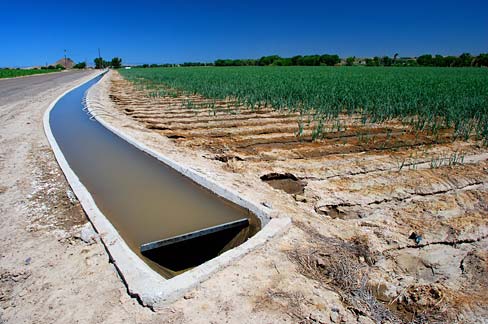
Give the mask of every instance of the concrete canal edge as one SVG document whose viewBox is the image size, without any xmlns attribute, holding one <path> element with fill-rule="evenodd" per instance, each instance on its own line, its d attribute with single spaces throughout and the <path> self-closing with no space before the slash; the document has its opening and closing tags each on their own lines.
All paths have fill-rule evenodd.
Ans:
<svg viewBox="0 0 488 324">
<path fill-rule="evenodd" d="M 130 295 L 136 298 L 144 305 L 154 309 L 165 305 L 181 297 L 187 291 L 208 278 L 214 273 L 262 245 L 272 238 L 285 232 L 291 224 L 291 219 L 287 217 L 272 218 L 268 210 L 261 206 L 241 197 L 238 193 L 224 187 L 195 170 L 179 163 L 155 151 L 109 124 L 101 116 L 93 115 L 103 126 L 121 138 L 187 177 L 218 195 L 251 211 L 261 220 L 262 228 L 258 233 L 244 243 L 207 262 L 171 279 L 165 279 L 153 270 L 131 250 L 111 223 L 99 209 L 91 195 L 68 164 L 53 135 L 49 121 L 51 111 L 59 100 L 66 94 L 103 73 L 101 72 L 92 78 L 81 82 L 61 95 L 52 102 L 44 114 L 43 123 L 46 136 L 52 148 L 59 165 L 92 224 L 100 236 L 102 242 Z M 86 105 L 89 111 L 93 113 L 93 101 L 90 94 L 96 83 L 88 91 L 86 97 Z"/>
</svg>

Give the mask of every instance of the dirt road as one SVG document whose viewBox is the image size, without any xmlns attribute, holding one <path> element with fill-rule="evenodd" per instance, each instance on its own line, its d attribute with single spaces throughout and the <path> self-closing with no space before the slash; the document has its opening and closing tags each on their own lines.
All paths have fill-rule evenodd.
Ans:
<svg viewBox="0 0 488 324">
<path fill-rule="evenodd" d="M 48 74 L 35 75 L 27 77 L 14 78 L 10 79 L 0 79 L 0 100 L 2 107 L 10 103 L 29 97 L 37 96 L 49 90 L 80 79 L 84 76 L 91 74 L 91 71 L 69 71 L 65 72 Z"/>
<path fill-rule="evenodd" d="M 124 308 L 135 303 L 142 315 L 146 311 L 127 295 L 124 287 L 113 270 L 103 249 L 100 244 L 89 245 L 78 239 L 81 226 L 87 222 L 85 216 L 76 200 L 71 201 L 69 188 L 56 162 L 43 132 L 42 117 L 49 104 L 63 92 L 94 75 L 94 71 L 60 73 L 5 80 L 0 80 L 0 312 L 0 323 L 90 323 L 123 321 L 131 316 Z"/>
</svg>

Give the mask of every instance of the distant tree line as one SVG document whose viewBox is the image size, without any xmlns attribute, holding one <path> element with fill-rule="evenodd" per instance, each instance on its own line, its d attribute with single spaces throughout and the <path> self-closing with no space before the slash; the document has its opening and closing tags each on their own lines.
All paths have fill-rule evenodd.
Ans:
<svg viewBox="0 0 488 324">
<path fill-rule="evenodd" d="M 211 66 L 215 65 L 213 63 L 193 62 L 186 62 L 182 64 L 164 63 L 166 64 L 149 64 L 135 65 L 131 67 L 140 68 L 147 68 L 166 67 L 178 67 L 182 66 L 183 67 L 202 66 Z"/>
<path fill-rule="evenodd" d="M 65 67 L 63 65 L 59 64 L 55 65 L 43 66 L 40 67 L 41 70 L 51 70 L 55 69 L 60 70 L 65 70 Z"/>
<path fill-rule="evenodd" d="M 337 55 L 333 54 L 313 55 L 299 55 L 291 57 L 281 57 L 277 55 L 264 56 L 258 59 L 219 59 L 212 63 L 192 62 L 186 62 L 182 64 L 144 64 L 135 67 L 149 68 L 156 67 L 180 67 L 203 66 L 301 66 L 333 66 L 340 65 L 353 66 L 357 65 L 366 66 L 388 66 L 408 67 L 413 66 L 448 67 L 488 67 L 488 53 L 483 53 L 475 57 L 469 53 L 464 53 L 458 56 L 448 56 L 425 54 L 418 57 L 400 57 L 397 52 L 392 57 L 388 56 L 364 58 L 349 57 L 342 59 Z"/>
<path fill-rule="evenodd" d="M 78 63 L 73 66 L 73 68 L 78 69 L 82 69 L 86 68 L 86 62 L 80 62 Z"/>
<path fill-rule="evenodd" d="M 259 59 L 238 59 L 234 60 L 230 59 L 220 59 L 215 61 L 214 64 L 216 66 L 317 66 L 322 65 L 333 66 L 338 64 L 342 61 L 338 55 L 322 54 L 324 55 L 307 55 L 303 56 L 299 55 L 287 58 L 284 58 L 277 55 L 264 56 Z"/>
<path fill-rule="evenodd" d="M 197 62 L 185 62 L 182 64 L 179 65 L 185 67 L 200 66 L 208 66 L 209 64 L 207 63 Z M 214 64 L 210 64 L 211 65 L 212 65 Z"/>
<path fill-rule="evenodd" d="M 102 58 L 94 58 L 95 68 L 100 69 L 110 67 L 110 68 L 114 68 L 116 69 L 121 67 L 122 65 L 122 59 L 118 57 L 114 57 L 111 61 L 106 61 Z"/>
<path fill-rule="evenodd" d="M 473 56 L 469 53 L 464 53 L 457 57 L 453 56 L 447 56 L 437 55 L 433 56 L 429 54 L 419 56 L 417 59 L 417 63 L 421 66 L 451 67 L 468 67 L 472 66 L 475 67 L 488 66 L 488 53 L 484 53 L 477 56 Z"/>
<path fill-rule="evenodd" d="M 134 66 L 135 67 L 149 68 L 156 67 L 181 67 L 204 66 L 292 66 L 296 65 L 309 66 L 315 66 L 324 65 L 331 66 L 339 64 L 342 61 L 338 55 L 333 55 L 325 54 L 323 55 L 309 55 L 303 56 L 299 55 L 288 58 L 284 58 L 277 55 L 264 56 L 259 59 L 219 59 L 212 63 L 194 62 L 186 62 L 182 64 L 145 64 Z"/>
<path fill-rule="evenodd" d="M 415 58 L 403 57 L 399 57 L 397 53 L 392 57 L 385 56 L 381 57 L 375 56 L 377 57 L 363 59 L 349 58 L 346 59 L 346 65 L 363 64 L 367 66 L 418 66 L 441 67 L 477 67 L 488 66 L 488 54 L 481 54 L 477 56 L 473 56 L 468 53 L 464 53 L 459 56 L 443 56 L 438 54 L 434 56 L 430 54 L 425 54 Z"/>
<path fill-rule="evenodd" d="M 220 59 L 215 61 L 214 66 L 315 66 L 324 65 L 328 66 L 343 65 L 351 66 L 355 65 L 376 66 L 421 66 L 444 67 L 475 67 L 488 66 L 488 54 L 486 53 L 474 56 L 468 53 L 464 53 L 459 56 L 448 56 L 425 54 L 416 58 L 404 57 L 399 57 L 397 53 L 392 57 L 386 56 L 360 59 L 355 57 L 349 57 L 342 59 L 337 55 L 332 55 L 328 54 L 320 55 L 295 56 L 290 58 L 283 58 L 277 55 L 265 56 L 257 60 L 253 59 L 239 59 L 235 60 L 229 59 Z"/>
<path fill-rule="evenodd" d="M 179 65 L 177 64 L 171 64 L 168 63 L 164 64 L 149 64 L 135 65 L 131 67 L 138 68 L 149 68 L 166 67 L 176 67 Z"/>
<path fill-rule="evenodd" d="M 32 70 L 65 70 L 65 68 L 64 66 L 60 64 L 55 64 L 57 65 L 51 65 L 38 67 L 30 68 Z M 0 70 L 21 70 L 21 68 L 0 68 Z"/>
</svg>

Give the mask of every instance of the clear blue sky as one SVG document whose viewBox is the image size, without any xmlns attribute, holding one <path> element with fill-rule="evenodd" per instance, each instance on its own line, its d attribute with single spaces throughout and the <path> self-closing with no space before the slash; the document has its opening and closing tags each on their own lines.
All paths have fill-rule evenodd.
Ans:
<svg viewBox="0 0 488 324">
<path fill-rule="evenodd" d="M 284 1 L 249 0 L 235 1 L 122 1 L 45 1 L 1 0 L 0 5 L 0 66 L 26 66 L 52 63 L 63 56 L 63 50 L 67 48 L 68 56 L 77 61 L 89 60 L 90 64 L 97 55 L 97 48 L 101 47 L 102 55 L 106 60 L 116 55 L 122 57 L 125 63 L 175 63 L 189 61 L 212 61 L 218 58 L 255 58 L 265 55 L 277 54 L 283 56 L 299 54 L 333 53 L 342 56 L 373 56 L 392 55 L 397 52 L 402 56 L 414 56 L 426 53 L 456 55 L 466 51 L 475 54 L 488 51 L 488 0 L 462 1 L 445 0 L 433 1 L 381 1 Z"/>
</svg>

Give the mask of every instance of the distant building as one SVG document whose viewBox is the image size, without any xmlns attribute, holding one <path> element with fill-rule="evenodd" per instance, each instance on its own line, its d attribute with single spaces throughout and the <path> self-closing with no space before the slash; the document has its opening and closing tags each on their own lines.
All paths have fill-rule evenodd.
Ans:
<svg viewBox="0 0 488 324">
<path fill-rule="evenodd" d="M 73 67 L 75 64 L 75 62 L 69 58 L 62 58 L 60 59 L 51 65 L 55 66 L 59 64 L 63 66 L 64 68 L 69 69 L 73 68 Z"/>
</svg>

